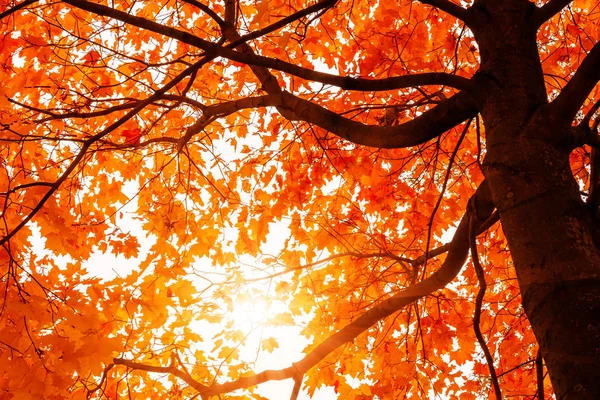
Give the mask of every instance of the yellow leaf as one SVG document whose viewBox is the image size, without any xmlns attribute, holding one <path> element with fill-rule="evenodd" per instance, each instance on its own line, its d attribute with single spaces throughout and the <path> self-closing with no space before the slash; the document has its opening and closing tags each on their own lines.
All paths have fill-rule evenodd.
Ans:
<svg viewBox="0 0 600 400">
<path fill-rule="evenodd" d="M 268 339 L 264 339 L 261 343 L 261 347 L 266 351 L 271 353 L 275 349 L 279 348 L 279 344 L 276 339 L 272 338 L 266 338 Z"/>
</svg>

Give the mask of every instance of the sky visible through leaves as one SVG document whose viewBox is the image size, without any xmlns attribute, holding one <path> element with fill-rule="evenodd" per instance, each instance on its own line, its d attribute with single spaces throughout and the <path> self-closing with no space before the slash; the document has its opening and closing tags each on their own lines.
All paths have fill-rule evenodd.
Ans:
<svg viewBox="0 0 600 400">
<path fill-rule="evenodd" d="M 417 296 L 418 300 L 357 328 L 355 324 L 390 299 L 416 287 L 443 267 L 449 242 L 482 178 L 481 162 L 486 153 L 484 125 L 479 117 L 460 118 L 441 135 L 422 140 L 430 131 L 410 122 L 436 112 L 468 90 L 479 65 L 479 49 L 472 33 L 462 22 L 423 1 L 187 0 L 150 1 L 110 0 L 24 1 L 0 0 L 0 210 L 0 389 L 11 398 L 77 399 L 132 398 L 288 398 L 297 380 L 302 383 L 301 398 L 329 399 L 438 398 L 476 399 L 491 396 L 489 370 L 472 328 L 479 281 L 471 262 L 449 286 Z M 500 224 L 491 224 L 478 239 L 478 250 L 488 284 L 480 322 L 506 397 L 533 398 L 537 389 L 535 339 L 523 310 L 514 268 Z M 538 30 L 538 45 L 549 98 L 554 98 L 600 38 L 600 11 L 597 1 L 577 0 Z M 585 191 L 589 183 L 590 151 L 582 147 L 571 154 L 573 172 Z M 596 87 L 582 108 L 580 118 L 592 109 L 600 88 Z M 261 385 L 247 384 L 265 370 L 275 370 Z M 540 384 L 551 394 L 548 377 Z M 470 6 L 471 2 L 453 1 L 453 5 Z"/>
</svg>

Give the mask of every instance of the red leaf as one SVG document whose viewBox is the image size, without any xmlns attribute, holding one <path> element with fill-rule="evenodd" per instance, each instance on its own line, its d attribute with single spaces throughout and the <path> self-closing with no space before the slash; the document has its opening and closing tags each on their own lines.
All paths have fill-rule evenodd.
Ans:
<svg viewBox="0 0 600 400">
<path fill-rule="evenodd" d="M 138 127 L 134 129 L 129 129 L 123 130 L 121 134 L 125 139 L 125 143 L 128 144 L 138 144 L 140 143 L 141 135 L 141 131 Z"/>
</svg>

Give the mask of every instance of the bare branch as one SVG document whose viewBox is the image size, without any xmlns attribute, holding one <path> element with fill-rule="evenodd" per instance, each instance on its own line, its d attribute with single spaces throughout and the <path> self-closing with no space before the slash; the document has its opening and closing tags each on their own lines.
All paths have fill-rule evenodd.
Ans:
<svg viewBox="0 0 600 400">
<path fill-rule="evenodd" d="M 88 398 L 91 398 L 91 395 L 97 391 L 102 388 L 108 377 L 108 374 L 110 371 L 115 365 L 116 364 L 110 363 L 105 368 L 102 374 L 100 381 L 96 386 L 96 387 L 92 389 L 88 389 Z"/>
<path fill-rule="evenodd" d="M 354 143 L 381 148 L 399 148 L 413 146 L 427 142 L 464 121 L 475 116 L 478 110 L 474 100 L 468 92 L 461 92 L 440 103 L 435 107 L 425 112 L 418 117 L 402 124 L 395 126 L 366 125 L 343 117 L 318 105 L 295 96 L 287 92 L 283 92 L 282 106 L 278 108 L 286 118 L 300 120 L 314 124 Z"/>
<path fill-rule="evenodd" d="M 217 23 L 220 27 L 222 29 L 224 28 L 226 24 L 224 20 L 214 11 L 211 8 L 204 4 L 198 1 L 194 0 L 182 0 L 183 2 L 191 5 L 196 7 L 205 13 Z"/>
<path fill-rule="evenodd" d="M 224 20 L 230 25 L 234 27 L 235 27 L 236 23 L 236 15 L 237 1 L 235 0 L 225 0 L 225 13 Z"/>
<path fill-rule="evenodd" d="M 279 101 L 276 96 L 258 96 L 256 97 L 251 97 L 225 102 L 219 103 L 209 106 L 204 107 L 202 116 L 193 124 L 188 127 L 184 136 L 179 139 L 178 148 L 179 152 L 187 142 L 195 135 L 201 131 L 211 122 L 216 118 L 228 115 L 243 109 L 269 106 L 269 105 L 273 106 L 277 105 Z"/>
<path fill-rule="evenodd" d="M 0 14 L 0 20 L 30 5 L 35 3 L 39 0 L 26 0 L 12 7 L 1 13 Z"/>
<path fill-rule="evenodd" d="M 452 16 L 468 24 L 468 14 L 467 9 L 461 7 L 447 0 L 419 0 L 421 3 L 429 5 L 439 9 Z"/>
<path fill-rule="evenodd" d="M 539 349 L 535 361 L 536 370 L 537 386 L 537 394 L 538 400 L 544 400 L 545 398 L 544 387 L 543 382 L 544 378 L 543 367 L 543 358 L 541 353 Z"/>
<path fill-rule="evenodd" d="M 378 147 L 391 148 L 406 147 L 424 143 L 476 114 L 477 108 L 469 95 L 460 93 L 445 101 L 414 120 L 398 126 L 368 126 L 345 118 L 320 106 L 294 96 L 283 91 L 280 110 L 285 109 L 290 112 L 283 112 L 284 116 L 291 119 L 297 119 L 312 123 L 355 143 Z M 101 5 L 82 0 L 65 0 L 70 4 L 89 11 L 121 20 L 130 24 L 175 38 L 204 50 L 211 54 L 219 55 L 237 61 L 253 65 L 253 70 L 269 94 L 281 93 L 279 86 L 266 68 L 274 68 L 299 76 L 338 80 L 340 85 L 347 85 L 347 82 L 355 82 L 356 87 L 374 83 L 368 80 L 354 80 L 325 74 L 325 78 L 319 73 L 278 60 L 254 55 L 248 45 L 243 45 L 241 52 L 231 49 L 242 39 L 233 29 L 227 29 L 226 37 L 233 42 L 226 48 L 194 36 L 188 33 L 172 28 Z M 435 74 L 422 77 L 415 75 L 393 78 L 391 87 L 415 84 L 415 79 L 428 79 L 439 84 L 436 80 L 444 76 Z M 466 80 L 472 88 L 469 79 L 448 75 L 453 80 Z"/>
<path fill-rule="evenodd" d="M 533 20 L 536 26 L 539 27 L 570 4 L 574 0 L 551 0 L 543 6 L 537 9 L 533 17 Z"/>
<path fill-rule="evenodd" d="M 353 257 L 361 259 L 370 258 L 387 258 L 395 261 L 401 264 L 408 264 L 414 267 L 417 267 L 424 264 L 426 260 L 434 258 L 445 253 L 449 250 L 451 243 L 447 243 L 429 251 L 414 259 L 398 256 L 388 251 L 384 251 L 375 253 L 370 253 L 348 252 L 338 253 L 330 256 L 310 263 L 289 267 L 284 270 L 262 277 L 247 279 L 244 282 L 252 282 L 261 281 L 266 279 L 270 279 L 292 272 L 304 269 L 308 269 L 331 261 L 343 257 Z M 499 214 L 495 211 L 487 220 L 482 223 L 477 232 L 478 235 L 486 231 L 499 220 Z"/>
<path fill-rule="evenodd" d="M 301 67 L 292 66 L 286 70 L 279 68 L 274 68 L 308 80 L 339 87 L 345 90 L 372 91 L 382 91 L 399 89 L 419 86 L 436 85 L 442 85 L 464 90 L 472 89 L 474 87 L 473 83 L 470 79 L 455 75 L 437 72 L 413 74 L 380 79 L 356 78 L 341 76 L 309 70 Z M 291 71 L 296 69 L 296 73 Z"/>
<path fill-rule="evenodd" d="M 292 392 L 290 398 L 290 400 L 297 400 L 302 384 L 303 376 L 299 376 L 294 378 L 294 384 Z"/>
<path fill-rule="evenodd" d="M 450 157 L 448 161 L 448 165 L 446 169 L 446 173 L 443 182 L 441 190 L 430 216 L 428 224 L 427 236 L 425 252 L 425 259 L 427 262 L 431 240 L 431 235 L 435 216 L 440 206 L 445 194 L 452 170 L 453 164 L 459 149 L 465 137 L 474 118 L 471 118 L 465 125 L 462 132 Z M 424 268 L 424 270 L 426 266 L 426 262 Z"/>
<path fill-rule="evenodd" d="M 354 257 L 359 259 L 376 258 L 389 258 L 401 264 L 413 264 L 415 261 L 411 259 L 394 255 L 394 254 L 388 251 L 381 251 L 374 253 L 346 252 L 338 253 L 310 263 L 298 265 L 286 268 L 281 271 L 261 277 L 255 278 L 245 279 L 245 282 L 252 282 L 261 281 L 267 279 L 271 279 L 288 273 L 305 269 L 309 269 L 316 266 L 327 263 L 334 260 L 345 257 Z"/>
<path fill-rule="evenodd" d="M 367 90 L 374 91 L 391 90 L 426 85 L 443 85 L 463 90 L 473 88 L 473 83 L 467 78 L 445 73 L 429 73 L 417 74 L 381 79 L 354 78 L 319 72 L 292 64 L 282 60 L 258 55 L 248 52 L 232 50 L 240 44 L 268 33 L 263 29 L 257 34 L 252 34 L 240 37 L 229 45 L 224 47 L 197 37 L 187 32 L 170 27 L 105 6 L 82 0 L 64 0 L 68 4 L 94 13 L 99 15 L 111 17 L 135 26 L 170 37 L 203 50 L 209 54 L 219 56 L 245 64 L 278 70 L 305 79 L 335 86 L 348 90 Z M 330 0 L 326 0 L 294 14 L 288 18 L 284 18 L 285 23 L 275 23 L 278 28 L 286 25 L 292 19 L 296 19 L 310 12 L 316 12 L 335 3 Z"/>
<path fill-rule="evenodd" d="M 309 370 L 329 354 L 342 345 L 352 340 L 382 319 L 396 312 L 407 305 L 444 287 L 458 274 L 465 262 L 469 251 L 469 222 L 472 212 L 476 214 L 472 219 L 477 226 L 489 219 L 494 207 L 491 201 L 489 189 L 484 181 L 480 186 L 471 200 L 475 210 L 464 215 L 450 244 L 447 257 L 438 271 L 422 281 L 405 289 L 391 297 L 374 306 L 348 325 L 332 335 L 316 347 L 301 360 L 286 368 L 278 370 L 268 370 L 253 376 L 244 377 L 232 382 L 212 385 L 202 392 L 202 396 L 211 396 L 257 385 L 270 380 L 283 380 L 299 376 Z"/>
<path fill-rule="evenodd" d="M 563 89 L 559 95 L 550 105 L 550 114 L 556 114 L 565 121 L 572 122 L 576 114 L 600 79 L 600 42 L 598 42 L 587 55 L 573 76 Z"/>
<path fill-rule="evenodd" d="M 201 393 L 207 390 L 207 386 L 206 386 L 195 380 L 187 373 L 184 371 L 180 370 L 173 365 L 165 367 L 161 366 L 156 366 L 140 363 L 131 360 L 120 358 L 115 358 L 112 362 L 116 365 L 122 365 L 132 369 L 145 371 L 149 372 L 164 373 L 168 373 L 176 376 Z"/>
<path fill-rule="evenodd" d="M 138 101 L 136 100 L 130 101 L 100 110 L 91 112 L 86 112 L 72 111 L 63 113 L 59 113 L 44 109 L 35 107 L 22 103 L 11 98 L 7 98 L 8 101 L 16 105 L 37 113 L 48 115 L 48 117 L 35 120 L 36 123 L 43 123 L 52 120 L 75 118 L 85 118 L 85 119 L 108 115 L 115 112 L 134 108 Z"/>
<path fill-rule="evenodd" d="M 120 358 L 113 359 L 114 364 L 151 372 L 170 373 L 179 377 L 191 386 L 197 389 L 203 398 L 217 395 L 257 385 L 272 380 L 294 379 L 294 387 L 291 399 L 299 392 L 303 375 L 334 350 L 346 343 L 351 341 L 382 319 L 398 311 L 405 306 L 446 286 L 461 270 L 466 260 L 469 250 L 470 222 L 478 232 L 488 228 L 498 220 L 498 213 L 492 213 L 494 207 L 491 201 L 490 193 L 487 185 L 484 181 L 479 187 L 469 202 L 472 206 L 468 212 L 463 216 L 452 240 L 448 246 L 448 254 L 440 269 L 424 280 L 405 289 L 391 297 L 374 306 L 348 325 L 329 337 L 310 352 L 301 360 L 284 369 L 276 370 L 268 370 L 252 376 L 243 377 L 231 382 L 206 386 L 195 380 L 189 375 L 173 366 L 166 367 L 149 365 Z"/>
<path fill-rule="evenodd" d="M 480 324 L 481 315 L 483 300 L 487 287 L 484 271 L 481 264 L 478 256 L 476 240 L 477 221 L 473 220 L 470 221 L 469 238 L 471 255 L 473 263 L 479 283 L 480 287 L 476 297 L 475 311 L 473 318 L 473 325 L 475 334 L 478 342 L 483 351 L 489 368 L 492 385 L 494 389 L 496 400 L 502 400 L 502 396 L 497 374 L 494 365 L 494 360 L 481 331 Z"/>
</svg>

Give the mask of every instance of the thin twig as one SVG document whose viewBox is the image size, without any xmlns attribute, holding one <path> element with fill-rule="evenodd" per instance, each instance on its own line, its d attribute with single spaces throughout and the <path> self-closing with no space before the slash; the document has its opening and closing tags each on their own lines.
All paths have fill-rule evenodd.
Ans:
<svg viewBox="0 0 600 400">
<path fill-rule="evenodd" d="M 543 358 L 541 353 L 538 349 L 538 351 L 535 362 L 536 367 L 537 387 L 537 396 L 539 400 L 544 400 L 545 398 L 544 387 L 543 382 L 544 378 L 543 367 Z"/>
<path fill-rule="evenodd" d="M 297 400 L 301 388 L 303 377 L 304 376 L 296 376 L 294 379 L 294 386 L 291 395 L 290 400 Z"/>
<path fill-rule="evenodd" d="M 432 211 L 428 225 L 427 238 L 425 253 L 425 262 L 423 268 L 423 274 L 427 273 L 426 272 L 427 261 L 429 258 L 429 250 L 431 238 L 433 223 L 435 215 L 441 204 L 442 199 L 445 193 L 452 169 L 453 163 L 461 144 L 467 133 L 470 125 L 474 118 L 470 118 L 467 122 L 451 155 L 449 159 L 448 165 L 443 183 L 442 188 L 439 195 L 435 205 Z"/>
</svg>

